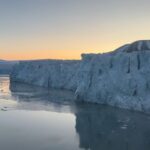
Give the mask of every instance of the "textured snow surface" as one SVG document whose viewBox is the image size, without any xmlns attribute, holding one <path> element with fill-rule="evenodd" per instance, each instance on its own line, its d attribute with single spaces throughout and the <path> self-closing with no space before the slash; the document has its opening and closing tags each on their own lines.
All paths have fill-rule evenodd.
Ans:
<svg viewBox="0 0 150 150">
<path fill-rule="evenodd" d="M 11 81 L 16 81 L 52 88 L 73 90 L 75 94 L 76 100 L 85 101 L 103 104 L 108 104 L 117 107 L 140 111 L 150 113 L 150 50 L 150 41 L 146 41 L 142 40 L 144 41 L 139 41 L 123 46 L 115 51 L 109 53 L 101 54 L 82 54 L 82 61 L 66 61 L 54 60 L 36 61 L 22 62 L 18 65 L 16 65 L 11 75 Z"/>
</svg>

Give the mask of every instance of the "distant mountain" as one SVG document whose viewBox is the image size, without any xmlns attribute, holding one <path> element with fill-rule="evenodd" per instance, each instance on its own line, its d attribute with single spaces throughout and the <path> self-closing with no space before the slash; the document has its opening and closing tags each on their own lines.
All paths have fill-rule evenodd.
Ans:
<svg viewBox="0 0 150 150">
<path fill-rule="evenodd" d="M 6 60 L 0 59 L 0 62 L 4 62 Z"/>
<path fill-rule="evenodd" d="M 14 65 L 18 63 L 18 61 L 9 61 L 0 59 L 0 74 L 10 74 L 12 70 Z"/>
</svg>

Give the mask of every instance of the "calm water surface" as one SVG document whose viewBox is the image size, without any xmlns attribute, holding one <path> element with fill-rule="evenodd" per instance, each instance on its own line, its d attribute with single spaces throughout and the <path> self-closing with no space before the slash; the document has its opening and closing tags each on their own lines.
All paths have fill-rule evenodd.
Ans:
<svg viewBox="0 0 150 150">
<path fill-rule="evenodd" d="M 71 92 L 54 90 L 49 90 L 33 86 L 22 84 L 17 83 L 9 84 L 9 77 L 4 76 L 0 76 L 0 150 L 150 150 L 150 116 L 141 113 L 128 111 L 105 106 L 100 106 L 89 104 L 77 104 L 73 102 L 73 95 Z"/>
</svg>

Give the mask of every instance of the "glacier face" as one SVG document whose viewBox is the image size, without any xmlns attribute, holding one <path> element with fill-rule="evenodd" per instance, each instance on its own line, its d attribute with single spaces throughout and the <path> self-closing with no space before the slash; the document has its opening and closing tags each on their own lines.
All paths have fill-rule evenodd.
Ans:
<svg viewBox="0 0 150 150">
<path fill-rule="evenodd" d="M 82 64 L 87 71 L 82 72 L 83 80 L 82 78 L 79 84 L 75 93 L 77 99 L 96 103 L 107 104 L 118 107 L 137 110 L 144 111 L 150 111 L 150 69 L 150 52 L 146 51 L 142 52 L 138 52 L 126 53 L 123 52 L 119 53 L 110 53 L 98 55 L 93 56 L 88 62 L 84 61 L 83 60 Z"/>
<path fill-rule="evenodd" d="M 140 111 L 150 113 L 150 49 L 150 41 L 138 41 L 131 44 L 126 45 L 112 52 L 101 54 L 82 54 L 82 61 L 66 61 L 54 60 L 36 61 L 22 62 L 18 65 L 16 65 L 11 75 L 11 81 L 17 81 L 37 85 L 46 87 L 51 88 L 66 89 L 74 91 L 76 100 L 104 104 L 108 104 L 117 107 Z"/>
<path fill-rule="evenodd" d="M 75 90 L 77 86 L 76 72 L 80 64 L 80 61 L 54 60 L 39 60 L 35 61 L 23 61 L 19 63 L 19 64 L 15 66 L 11 74 L 10 78 L 12 82 L 21 82 L 36 85 L 45 87 L 50 88 L 64 89 L 71 90 Z"/>
</svg>

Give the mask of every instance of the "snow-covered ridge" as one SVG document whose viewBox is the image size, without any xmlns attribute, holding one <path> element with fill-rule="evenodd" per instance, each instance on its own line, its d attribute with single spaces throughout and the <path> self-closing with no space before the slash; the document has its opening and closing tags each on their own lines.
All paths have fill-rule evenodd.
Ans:
<svg viewBox="0 0 150 150">
<path fill-rule="evenodd" d="M 14 68 L 11 77 L 11 81 L 17 81 L 46 87 L 51 88 L 61 88 L 70 90 L 74 91 L 76 99 L 77 100 L 85 101 L 103 104 L 107 104 L 118 107 L 123 108 L 136 110 L 145 112 L 150 114 L 150 50 L 150 41 L 138 41 L 124 46 L 123 46 L 113 52 L 102 54 L 82 54 L 82 61 L 64 61 L 56 60 L 36 61 L 22 62 Z"/>
</svg>

